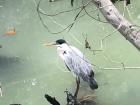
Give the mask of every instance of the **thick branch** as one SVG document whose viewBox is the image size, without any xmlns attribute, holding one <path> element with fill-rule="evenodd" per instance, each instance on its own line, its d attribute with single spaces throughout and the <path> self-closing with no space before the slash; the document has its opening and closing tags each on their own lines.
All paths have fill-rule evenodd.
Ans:
<svg viewBox="0 0 140 105">
<path fill-rule="evenodd" d="M 119 32 L 130 42 L 140 51 L 140 31 L 138 29 L 138 27 L 137 27 L 131 23 L 121 15 L 114 5 L 112 3 L 110 0 L 93 0 L 93 3 L 98 7 L 105 7 L 103 8 L 99 8 L 101 12 L 106 19 L 114 28 L 118 29 Z M 108 5 L 110 6 L 107 6 Z"/>
</svg>

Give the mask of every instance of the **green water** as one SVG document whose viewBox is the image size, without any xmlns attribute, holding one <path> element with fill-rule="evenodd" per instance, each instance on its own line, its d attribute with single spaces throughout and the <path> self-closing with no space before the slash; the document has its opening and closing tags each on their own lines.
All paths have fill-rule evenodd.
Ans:
<svg viewBox="0 0 140 105">
<path fill-rule="evenodd" d="M 0 45 L 2 45 L 2 48 L 0 48 L 0 80 L 2 84 L 3 96 L 4 97 L 0 97 L 0 105 L 8 105 L 14 103 L 19 103 L 23 105 L 49 105 L 49 103 L 45 100 L 44 95 L 46 93 L 56 97 L 60 101 L 62 105 L 66 105 L 66 101 L 64 91 L 66 88 L 72 92 L 74 92 L 75 88 L 75 79 L 71 73 L 66 71 L 67 69 L 57 55 L 55 48 L 47 48 L 42 45 L 42 43 L 55 41 L 55 40 L 60 38 L 64 38 L 71 44 L 75 46 L 81 50 L 90 60 L 94 64 L 103 68 L 109 68 L 107 69 L 100 69 L 97 67 L 95 67 L 96 77 L 99 85 L 99 89 L 94 92 L 83 82 L 81 84 L 80 91 L 79 95 L 92 94 L 96 94 L 96 102 L 100 105 L 139 105 L 140 90 L 140 75 L 140 69 L 133 69 L 135 68 L 140 66 L 140 56 L 139 51 L 135 48 L 122 36 L 118 33 L 114 34 L 105 40 L 102 49 L 100 42 L 103 38 L 114 30 L 110 25 L 97 22 L 89 17 L 85 16 L 78 21 L 73 27 L 70 32 L 66 31 L 60 34 L 50 34 L 43 26 L 40 21 L 37 13 L 35 4 L 34 0 L 0 0 L 0 19 Z M 42 17 L 48 25 L 51 31 L 56 32 L 67 26 L 71 22 L 78 11 L 73 12 L 64 14 L 54 17 Z M 51 3 L 47 2 L 50 0 L 43 0 L 41 4 L 41 8 L 51 14 L 59 11 L 67 9 L 71 9 L 70 2 L 65 0 L 56 0 L 56 2 Z M 139 12 L 140 6 L 139 7 L 140 0 L 132 0 L 132 4 L 128 7 L 131 13 L 131 17 L 128 16 L 127 12 L 125 12 L 125 16 L 135 23 L 140 24 L 140 16 Z M 88 35 L 89 42 L 91 43 L 91 47 L 96 50 L 100 49 L 103 51 L 96 52 L 94 53 L 84 49 L 84 39 L 82 35 L 83 33 Z M 4 33 L 11 27 L 15 27 L 17 33 L 13 36 L 5 36 Z M 120 11 L 123 10 L 121 3 L 116 4 Z M 74 7 L 80 5 L 80 0 L 74 2 Z M 125 67 L 129 68 L 134 67 L 131 69 L 124 69 L 121 63 L 124 63 Z M 96 8 L 90 5 L 89 10 Z"/>
</svg>

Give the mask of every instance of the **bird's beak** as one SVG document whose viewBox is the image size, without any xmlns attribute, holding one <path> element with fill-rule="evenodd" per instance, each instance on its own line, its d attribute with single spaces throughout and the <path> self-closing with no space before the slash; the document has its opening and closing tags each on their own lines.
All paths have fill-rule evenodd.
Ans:
<svg viewBox="0 0 140 105">
<path fill-rule="evenodd" d="M 52 42 L 54 43 L 47 43 L 43 44 L 44 46 L 51 47 L 56 46 L 56 43 Z"/>
</svg>

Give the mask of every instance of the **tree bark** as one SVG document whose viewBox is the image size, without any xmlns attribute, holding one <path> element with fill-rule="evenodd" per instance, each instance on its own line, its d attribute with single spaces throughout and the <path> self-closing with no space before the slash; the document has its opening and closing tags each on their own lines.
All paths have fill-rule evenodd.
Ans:
<svg viewBox="0 0 140 105">
<path fill-rule="evenodd" d="M 123 17 L 112 3 L 110 0 L 92 0 L 92 1 L 100 10 L 103 15 L 106 19 L 114 28 L 118 29 L 119 32 L 130 42 L 140 51 L 140 30 L 133 24 Z"/>
</svg>

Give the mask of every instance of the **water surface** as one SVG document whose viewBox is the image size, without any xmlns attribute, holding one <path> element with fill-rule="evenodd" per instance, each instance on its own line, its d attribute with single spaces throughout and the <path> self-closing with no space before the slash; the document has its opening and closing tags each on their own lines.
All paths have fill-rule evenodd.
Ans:
<svg viewBox="0 0 140 105">
<path fill-rule="evenodd" d="M 83 82 L 81 84 L 80 95 L 89 94 L 95 94 L 97 98 L 96 97 L 96 102 L 100 105 L 139 105 L 139 101 L 140 93 L 139 95 L 140 84 L 139 79 L 140 69 L 133 69 L 140 67 L 140 55 L 138 50 L 133 46 L 122 36 L 117 32 L 105 40 L 102 48 L 101 41 L 103 38 L 114 30 L 109 24 L 100 23 L 94 20 L 87 16 L 85 16 L 75 23 L 75 24 L 69 33 L 66 31 L 62 33 L 54 35 L 49 33 L 43 26 L 40 21 L 36 10 L 36 6 L 34 0 L 0 0 L 0 14 L 0 43 L 3 47 L 0 50 L 0 80 L 2 84 L 3 96 L 4 97 L 0 97 L 0 105 L 8 105 L 14 103 L 19 103 L 23 105 L 49 105 L 45 99 L 43 94 L 47 93 L 55 97 L 64 105 L 66 104 L 66 101 L 64 91 L 67 87 L 73 93 L 75 89 L 75 79 L 71 73 L 66 71 L 67 69 L 57 55 L 55 48 L 47 48 L 42 45 L 42 43 L 55 41 L 55 40 L 60 38 L 64 38 L 71 44 L 75 46 L 81 50 L 90 60 L 94 64 L 98 66 L 96 68 L 95 66 L 96 78 L 99 84 L 99 89 L 94 92 Z M 47 24 L 52 32 L 56 32 L 61 30 L 69 24 L 71 23 L 75 16 L 78 11 L 68 13 L 64 14 L 54 17 L 48 17 L 42 16 L 44 20 Z M 50 14 L 63 10 L 73 9 L 72 8 L 69 1 L 63 0 L 56 0 L 56 2 L 50 3 L 46 0 L 43 0 L 41 4 L 42 9 Z M 139 4 L 140 2 L 139 0 L 132 1 L 132 4 L 128 6 L 131 14 L 130 18 L 126 11 L 124 16 L 135 23 L 140 24 Z M 84 39 L 82 34 L 87 34 L 89 41 L 91 44 L 92 49 L 98 50 L 100 49 L 103 50 L 94 53 L 88 50 L 84 49 Z M 13 36 L 5 36 L 4 34 L 10 27 L 15 27 L 17 33 Z M 116 5 L 119 10 L 123 11 L 121 3 L 117 3 Z M 74 4 L 74 8 L 75 7 L 80 5 L 80 0 L 76 0 Z M 95 5 L 88 7 L 88 11 L 95 9 Z M 128 68 L 134 68 L 132 69 L 124 69 L 122 63 Z M 103 69 L 99 69 L 99 65 Z"/>
</svg>

